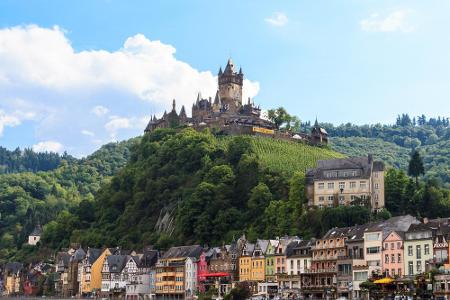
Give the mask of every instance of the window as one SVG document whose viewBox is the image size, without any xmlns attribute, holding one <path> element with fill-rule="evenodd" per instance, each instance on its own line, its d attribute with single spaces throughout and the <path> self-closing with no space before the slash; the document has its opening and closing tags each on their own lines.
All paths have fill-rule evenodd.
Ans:
<svg viewBox="0 0 450 300">
<path fill-rule="evenodd" d="M 384 249 L 388 249 L 388 243 L 385 243 L 384 245 Z"/>
<path fill-rule="evenodd" d="M 395 274 L 395 269 L 392 269 L 391 272 L 391 276 L 393 276 L 394 278 Z"/>
<path fill-rule="evenodd" d="M 397 273 L 397 274 L 400 278 L 402 275 L 402 273 L 401 268 L 398 268 Z"/>
<path fill-rule="evenodd" d="M 391 257 L 391 263 L 395 263 L 395 254 L 392 254 Z"/>
<path fill-rule="evenodd" d="M 380 199 L 379 198 L 377 193 L 374 194 L 374 199 L 376 200 Z"/>
<path fill-rule="evenodd" d="M 334 201 L 334 196 L 332 195 L 330 196 L 328 196 L 328 201 Z"/>
<path fill-rule="evenodd" d="M 377 233 L 369 233 L 371 234 L 367 234 L 366 237 L 368 241 L 375 241 L 379 240 L 379 235 L 381 234 Z"/>
<path fill-rule="evenodd" d="M 385 256 L 385 262 L 386 264 L 389 263 L 389 256 L 387 253 Z"/>
<path fill-rule="evenodd" d="M 319 201 L 322 202 L 324 201 L 324 196 L 319 196 Z"/>
<path fill-rule="evenodd" d="M 330 189 L 334 189 L 334 183 L 333 182 L 329 182 L 327 185 L 327 188 Z"/>
<path fill-rule="evenodd" d="M 424 246 L 424 253 L 425 255 L 429 255 L 429 246 L 430 245 L 426 244 Z"/>
<path fill-rule="evenodd" d="M 379 189 L 379 184 L 377 183 L 375 183 L 374 187 L 376 188 L 374 189 Z"/>
<path fill-rule="evenodd" d="M 324 183 L 318 183 L 318 189 L 324 189 Z"/>
<path fill-rule="evenodd" d="M 379 249 L 379 247 L 368 247 L 367 250 L 367 254 L 375 254 L 380 252 Z"/>
<path fill-rule="evenodd" d="M 408 263 L 408 275 L 413 275 L 413 262 L 411 261 L 409 262 Z"/>
<path fill-rule="evenodd" d="M 368 279 L 368 272 L 366 271 L 364 272 L 354 272 L 354 280 L 357 281 L 364 281 Z"/>
<path fill-rule="evenodd" d="M 356 182 L 350 182 L 349 185 L 350 183 L 350 188 L 354 188 L 352 189 L 356 188 Z"/>
<path fill-rule="evenodd" d="M 397 242 L 397 249 L 401 249 L 401 242 Z"/>
<path fill-rule="evenodd" d="M 339 201 L 342 205 L 345 201 L 345 196 L 341 195 L 339 197 Z"/>
<path fill-rule="evenodd" d="M 345 189 L 345 182 L 339 182 L 339 189 Z"/>
<path fill-rule="evenodd" d="M 389 269 L 386 269 L 385 274 L 386 272 L 386 277 L 389 277 Z"/>
<path fill-rule="evenodd" d="M 364 181 L 360 181 L 360 187 L 361 189 L 365 189 L 366 187 L 366 182 Z"/>
<path fill-rule="evenodd" d="M 421 259 L 421 245 L 416 245 L 416 257 L 417 259 Z"/>
<path fill-rule="evenodd" d="M 420 260 L 416 262 L 416 268 L 418 273 L 422 273 L 422 267 L 421 262 Z"/>
<path fill-rule="evenodd" d="M 391 243 L 391 249 L 394 249 L 394 245 L 395 247 L 394 243 Z"/>
<path fill-rule="evenodd" d="M 408 256 L 412 256 L 413 254 L 413 247 L 412 246 L 408 246 Z"/>
<path fill-rule="evenodd" d="M 378 173 L 376 172 L 374 172 L 374 177 L 377 178 L 378 178 Z"/>
</svg>

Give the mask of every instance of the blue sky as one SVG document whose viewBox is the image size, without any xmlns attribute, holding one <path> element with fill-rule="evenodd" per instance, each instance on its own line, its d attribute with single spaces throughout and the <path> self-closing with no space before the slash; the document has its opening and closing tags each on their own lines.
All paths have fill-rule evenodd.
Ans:
<svg viewBox="0 0 450 300">
<path fill-rule="evenodd" d="M 237 66 L 242 66 L 247 80 L 246 93 L 265 109 L 283 106 L 303 120 L 313 120 L 316 116 L 322 121 L 336 123 L 392 123 L 398 113 L 423 114 L 433 116 L 450 114 L 450 40 L 448 36 L 450 1 L 357 1 L 167 1 L 37 1 L 0 0 L 0 145 L 8 147 L 33 147 L 38 150 L 66 151 L 78 156 L 89 154 L 103 143 L 140 135 L 148 115 L 169 109 L 172 98 L 189 107 L 199 90 L 205 96 L 214 96 L 216 70 L 231 56 Z"/>
</svg>

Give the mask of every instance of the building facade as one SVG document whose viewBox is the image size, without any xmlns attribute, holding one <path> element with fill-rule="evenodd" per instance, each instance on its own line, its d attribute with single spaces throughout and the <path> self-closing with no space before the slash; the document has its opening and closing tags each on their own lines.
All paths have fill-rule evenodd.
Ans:
<svg viewBox="0 0 450 300">
<path fill-rule="evenodd" d="M 341 205 L 363 205 L 371 207 L 371 209 L 377 211 L 384 208 L 384 164 L 379 161 L 374 161 L 370 154 L 366 157 L 353 157 L 341 159 L 323 160 L 319 160 L 315 169 L 308 170 L 306 176 L 306 189 L 309 206 L 316 206 L 320 208 L 327 207 L 333 207 Z"/>
</svg>

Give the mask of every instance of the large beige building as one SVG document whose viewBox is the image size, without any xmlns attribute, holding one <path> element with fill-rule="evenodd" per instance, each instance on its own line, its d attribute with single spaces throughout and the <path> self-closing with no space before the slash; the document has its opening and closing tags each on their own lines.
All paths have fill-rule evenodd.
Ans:
<svg viewBox="0 0 450 300">
<path fill-rule="evenodd" d="M 315 169 L 308 170 L 306 176 L 306 189 L 309 206 L 316 206 L 320 208 L 327 207 L 332 207 L 342 205 L 353 205 L 370 204 L 371 210 L 379 210 L 383 208 L 385 203 L 384 196 L 384 164 L 380 161 L 373 161 L 371 154 L 366 157 L 352 157 L 343 159 L 319 160 Z"/>
</svg>

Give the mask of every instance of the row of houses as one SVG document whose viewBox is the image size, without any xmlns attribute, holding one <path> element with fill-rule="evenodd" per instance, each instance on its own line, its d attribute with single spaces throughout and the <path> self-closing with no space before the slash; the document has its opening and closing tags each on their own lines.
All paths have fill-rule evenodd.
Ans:
<svg viewBox="0 0 450 300">
<path fill-rule="evenodd" d="M 101 297 L 135 299 L 190 299 L 214 287 L 217 297 L 225 295 L 239 282 L 246 282 L 254 295 L 270 297 L 277 295 L 296 298 L 306 297 L 319 298 L 341 297 L 352 298 L 363 298 L 367 296 L 360 285 L 367 280 L 390 278 L 403 287 L 401 293 L 412 293 L 415 287 L 410 285 L 420 276 L 433 269 L 440 270 L 442 274 L 435 276 L 434 294 L 450 298 L 450 274 L 445 274 L 445 270 L 449 269 L 449 245 L 450 223 L 449 219 L 426 220 L 422 222 L 409 215 L 392 218 L 382 221 L 342 228 L 332 228 L 321 238 L 305 240 L 295 236 L 288 236 L 267 240 L 248 241 L 244 235 L 230 244 L 219 247 L 203 247 L 199 245 L 173 247 L 163 252 L 147 247 L 140 252 L 124 250 L 120 248 L 80 248 L 57 253 L 52 276 L 46 276 L 47 288 L 64 297 L 97 295 Z M 32 286 L 40 280 L 30 281 L 29 270 L 24 278 L 21 274 L 24 268 L 20 263 L 8 263 L 3 270 L 3 283 L 7 295 L 25 293 L 25 283 L 29 286 L 28 294 L 33 292 Z M 41 265 L 39 272 L 44 272 Z"/>
</svg>

